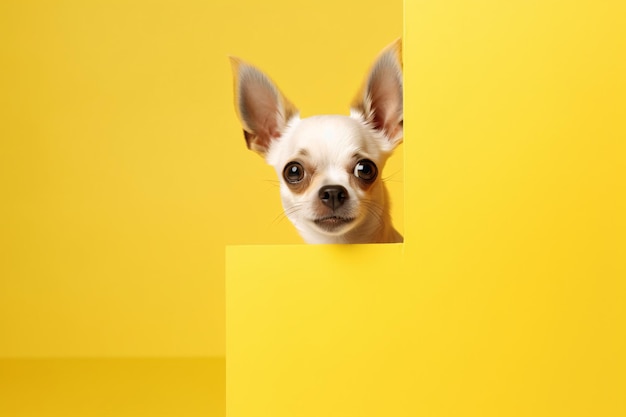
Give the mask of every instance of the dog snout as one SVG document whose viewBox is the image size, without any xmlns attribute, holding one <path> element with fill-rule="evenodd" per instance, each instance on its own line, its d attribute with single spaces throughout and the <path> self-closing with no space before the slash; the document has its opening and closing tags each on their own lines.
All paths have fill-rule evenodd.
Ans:
<svg viewBox="0 0 626 417">
<path fill-rule="evenodd" d="M 330 185 L 322 187 L 319 191 L 319 197 L 322 203 L 333 210 L 335 210 L 343 205 L 345 201 L 349 198 L 349 194 L 345 187 L 338 185 Z"/>
</svg>

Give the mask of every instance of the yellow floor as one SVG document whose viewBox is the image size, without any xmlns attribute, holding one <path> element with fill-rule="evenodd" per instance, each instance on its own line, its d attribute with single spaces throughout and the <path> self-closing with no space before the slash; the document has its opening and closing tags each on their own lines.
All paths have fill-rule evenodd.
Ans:
<svg viewBox="0 0 626 417">
<path fill-rule="evenodd" d="M 68 417 L 113 416 L 117 417 L 132 416 L 173 416 L 177 417 L 198 416 L 208 417 L 225 415 L 225 358 L 137 358 L 121 359 L 113 358 L 73 359 L 0 359 L 0 417 L 35 416 L 39 417 L 58 416 Z"/>
</svg>

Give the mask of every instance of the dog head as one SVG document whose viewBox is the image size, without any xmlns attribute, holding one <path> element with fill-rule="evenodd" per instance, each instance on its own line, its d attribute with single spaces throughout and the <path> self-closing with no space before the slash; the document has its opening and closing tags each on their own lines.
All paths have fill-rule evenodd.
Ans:
<svg viewBox="0 0 626 417">
<path fill-rule="evenodd" d="M 394 230 L 389 217 L 387 193 L 381 176 L 386 160 L 402 140 L 403 128 L 403 90 L 401 52 L 401 41 L 397 40 L 382 51 L 366 78 L 351 107 L 350 115 L 324 115 L 300 118 L 297 108 L 290 102 L 269 77 L 255 67 L 235 58 L 231 58 L 235 81 L 235 107 L 241 121 L 248 148 L 260 154 L 275 169 L 280 181 L 282 203 L 286 214 L 308 243 L 360 243 L 380 241 L 400 241 L 401 237 Z"/>
</svg>

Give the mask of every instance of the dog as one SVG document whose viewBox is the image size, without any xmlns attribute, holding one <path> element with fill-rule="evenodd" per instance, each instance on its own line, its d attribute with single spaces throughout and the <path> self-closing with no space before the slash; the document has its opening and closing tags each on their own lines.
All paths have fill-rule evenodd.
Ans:
<svg viewBox="0 0 626 417">
<path fill-rule="evenodd" d="M 319 115 L 300 119 L 298 110 L 286 97 L 269 77 L 257 68 L 236 57 L 230 57 L 234 81 L 235 109 L 242 126 L 247 147 L 259 154 L 275 169 L 280 181 L 280 193 L 285 214 L 294 225 L 305 242 L 314 244 L 363 243 L 382 243 L 403 242 L 402 236 L 392 225 L 388 192 L 380 175 L 389 156 L 403 140 L 403 78 L 401 38 L 381 51 L 350 107 L 350 115 Z"/>
</svg>

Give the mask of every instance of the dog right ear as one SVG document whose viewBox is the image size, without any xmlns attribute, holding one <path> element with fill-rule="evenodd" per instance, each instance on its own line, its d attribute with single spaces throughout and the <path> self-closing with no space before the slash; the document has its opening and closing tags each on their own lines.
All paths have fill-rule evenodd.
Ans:
<svg viewBox="0 0 626 417">
<path fill-rule="evenodd" d="M 398 39 L 383 50 L 372 67 L 361 89 L 353 101 L 351 109 L 355 111 L 371 126 L 384 134 L 388 142 L 388 149 L 392 149 L 402 142 L 403 132 L 403 80 L 402 57 L 402 39 Z"/>
<path fill-rule="evenodd" d="M 241 122 L 248 148 L 265 157 L 271 143 L 282 135 L 290 119 L 298 114 L 298 110 L 280 91 L 268 76 L 253 66 L 235 57 L 230 57 L 233 72 L 234 84 L 235 110 Z"/>
</svg>

